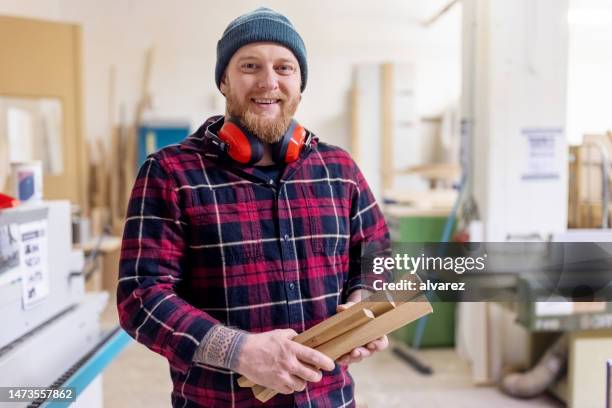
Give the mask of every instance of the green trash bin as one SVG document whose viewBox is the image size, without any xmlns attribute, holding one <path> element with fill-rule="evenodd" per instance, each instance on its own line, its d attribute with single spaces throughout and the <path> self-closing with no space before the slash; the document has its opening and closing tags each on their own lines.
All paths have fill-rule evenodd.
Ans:
<svg viewBox="0 0 612 408">
<path fill-rule="evenodd" d="M 391 238 L 394 243 L 401 243 L 416 242 L 420 243 L 433 242 L 440 242 L 448 216 L 447 212 L 426 210 L 422 211 L 404 208 L 394 205 L 385 210 L 385 214 L 390 230 Z M 422 347 L 453 347 L 455 343 L 455 314 L 456 306 L 455 302 L 440 302 L 430 298 L 432 302 L 433 314 L 429 315 L 420 345 Z M 412 346 L 414 341 L 418 320 L 392 333 L 392 336 Z"/>
</svg>

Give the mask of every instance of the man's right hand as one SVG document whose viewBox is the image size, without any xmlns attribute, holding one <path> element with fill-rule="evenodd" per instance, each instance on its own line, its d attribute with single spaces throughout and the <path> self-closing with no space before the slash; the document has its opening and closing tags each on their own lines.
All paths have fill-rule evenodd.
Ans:
<svg viewBox="0 0 612 408">
<path fill-rule="evenodd" d="M 321 353 L 291 340 L 298 334 L 292 329 L 280 329 L 267 332 L 254 334 L 248 334 L 242 346 L 238 360 L 238 366 L 236 371 L 245 376 L 252 381 L 267 388 L 271 388 L 280 393 L 287 394 L 304 390 L 307 382 L 317 382 L 321 380 L 322 376 L 320 369 L 331 371 L 335 366 L 333 360 Z"/>
</svg>

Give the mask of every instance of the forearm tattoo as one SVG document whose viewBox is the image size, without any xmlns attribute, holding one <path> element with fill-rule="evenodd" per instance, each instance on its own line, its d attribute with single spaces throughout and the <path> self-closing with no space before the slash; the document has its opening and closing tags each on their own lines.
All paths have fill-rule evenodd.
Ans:
<svg viewBox="0 0 612 408">
<path fill-rule="evenodd" d="M 217 325 L 210 330 L 203 339 L 195 355 L 195 361 L 202 363 L 235 371 L 238 364 L 238 357 L 247 334 L 246 332 L 236 329 L 229 328 L 222 325 Z"/>
</svg>

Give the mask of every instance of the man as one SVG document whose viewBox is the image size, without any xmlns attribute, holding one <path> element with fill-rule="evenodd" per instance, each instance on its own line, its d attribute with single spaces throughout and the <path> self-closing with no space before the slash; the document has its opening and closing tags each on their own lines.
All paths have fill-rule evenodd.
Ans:
<svg viewBox="0 0 612 408">
<path fill-rule="evenodd" d="M 216 84 L 226 98 L 226 116 L 209 118 L 196 133 L 178 145 L 167 147 L 150 156 L 141 168 L 130 199 L 123 240 L 117 302 L 122 327 L 138 341 L 169 359 L 173 384 L 172 406 L 189 407 L 244 407 L 263 406 L 248 388 L 239 388 L 236 379 L 241 375 L 280 392 L 264 406 L 354 407 L 354 387 L 346 366 L 388 346 L 386 336 L 339 358 L 337 365 L 327 356 L 290 340 L 296 335 L 362 298 L 365 286 L 360 273 L 360 256 L 365 246 L 385 249 L 389 243 L 387 226 L 360 171 L 345 151 L 321 142 L 292 119 L 307 81 L 306 51 L 302 40 L 287 17 L 262 7 L 231 22 L 217 45 Z"/>
</svg>

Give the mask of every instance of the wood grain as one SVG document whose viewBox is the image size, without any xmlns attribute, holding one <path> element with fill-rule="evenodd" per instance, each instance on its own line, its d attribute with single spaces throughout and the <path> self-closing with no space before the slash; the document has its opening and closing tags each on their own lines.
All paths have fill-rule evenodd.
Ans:
<svg viewBox="0 0 612 408">
<path fill-rule="evenodd" d="M 381 315 L 370 322 L 317 347 L 316 349 L 334 360 L 349 352 L 356 347 L 362 346 L 413 321 L 434 311 L 424 294 L 413 301 L 400 304 L 395 308 Z M 254 394 L 257 399 L 262 402 L 266 402 L 278 393 L 276 391 L 257 385 L 253 389 Z"/>
<path fill-rule="evenodd" d="M 293 341 L 309 347 L 314 348 L 370 321 L 374 320 L 375 314 L 370 310 L 364 307 L 363 302 L 359 302 L 347 309 L 327 319 L 296 336 Z M 256 385 L 254 382 L 243 376 L 238 379 L 239 386 L 244 387 L 252 387 Z"/>
</svg>

